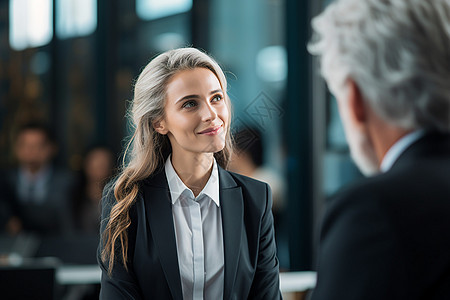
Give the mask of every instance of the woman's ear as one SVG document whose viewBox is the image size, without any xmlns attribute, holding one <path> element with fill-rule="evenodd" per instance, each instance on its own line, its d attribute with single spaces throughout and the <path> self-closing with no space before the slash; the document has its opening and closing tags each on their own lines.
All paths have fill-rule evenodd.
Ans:
<svg viewBox="0 0 450 300">
<path fill-rule="evenodd" d="M 163 135 L 166 135 L 168 132 L 167 128 L 166 128 L 164 120 L 159 120 L 161 121 L 156 121 L 152 123 L 152 125 L 156 132 L 157 132 Z"/>
</svg>

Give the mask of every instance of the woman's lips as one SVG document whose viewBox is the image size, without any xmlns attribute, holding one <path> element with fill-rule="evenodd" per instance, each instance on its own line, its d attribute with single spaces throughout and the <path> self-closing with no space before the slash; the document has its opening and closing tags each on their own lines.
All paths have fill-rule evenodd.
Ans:
<svg viewBox="0 0 450 300">
<path fill-rule="evenodd" d="M 217 126 L 213 127 L 212 127 L 198 133 L 200 134 L 211 135 L 215 135 L 219 133 L 222 127 L 222 125 Z"/>
</svg>

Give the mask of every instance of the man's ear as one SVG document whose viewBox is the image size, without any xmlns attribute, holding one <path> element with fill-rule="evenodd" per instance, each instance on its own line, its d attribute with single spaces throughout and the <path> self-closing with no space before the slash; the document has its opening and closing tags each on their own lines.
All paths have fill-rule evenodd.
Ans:
<svg viewBox="0 0 450 300">
<path fill-rule="evenodd" d="M 152 125 L 156 132 L 161 133 L 159 134 L 165 135 L 169 132 L 168 131 L 165 125 L 165 121 L 164 120 L 160 120 L 152 123 Z"/>
<path fill-rule="evenodd" d="M 367 120 L 367 116 L 366 105 L 364 99 L 360 90 L 356 83 L 352 79 L 348 79 L 348 101 L 350 117 L 353 118 L 356 123 L 363 123 Z"/>
</svg>

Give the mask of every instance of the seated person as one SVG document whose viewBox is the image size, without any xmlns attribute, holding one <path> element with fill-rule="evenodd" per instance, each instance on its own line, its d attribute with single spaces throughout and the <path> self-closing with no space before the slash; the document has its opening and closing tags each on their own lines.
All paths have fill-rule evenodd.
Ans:
<svg viewBox="0 0 450 300">
<path fill-rule="evenodd" d="M 335 95 L 352 157 L 362 172 L 369 177 L 343 189 L 329 200 L 321 231 L 318 259 L 318 272 L 317 285 L 312 296 L 312 300 L 344 299 L 348 300 L 373 299 L 450 299 L 450 198 L 449 176 L 450 172 L 450 0 L 338 0 L 329 5 L 312 23 L 316 37 L 309 50 L 320 57 L 322 70 L 331 92 Z"/>
<path fill-rule="evenodd" d="M 79 177 L 77 190 L 73 199 L 73 206 L 72 210 L 75 228 L 79 233 L 93 234 L 98 235 L 100 227 L 100 216 L 101 218 L 100 204 L 102 197 L 102 193 L 106 183 L 110 179 L 113 174 L 115 158 L 110 149 L 104 146 L 96 146 L 88 150 L 84 158 L 83 169 Z"/>
<path fill-rule="evenodd" d="M 51 163 L 57 148 L 53 140 L 51 132 L 45 125 L 37 123 L 30 123 L 20 128 L 15 141 L 15 155 L 17 159 L 17 168 L 3 172 L 1 179 L 4 190 L 1 201 L 11 209 L 6 225 L 6 230 L 11 234 L 17 234 L 23 232 L 34 232 L 42 235 L 63 233 L 69 231 L 71 227 L 69 208 L 69 199 L 71 195 L 73 186 L 73 178 L 68 172 L 55 168 Z"/>
</svg>

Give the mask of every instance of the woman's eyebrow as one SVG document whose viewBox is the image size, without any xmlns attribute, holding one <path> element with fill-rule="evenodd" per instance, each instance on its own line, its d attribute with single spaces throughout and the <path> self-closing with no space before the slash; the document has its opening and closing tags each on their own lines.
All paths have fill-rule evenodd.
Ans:
<svg viewBox="0 0 450 300">
<path fill-rule="evenodd" d="M 195 94 L 191 94 L 193 95 L 187 95 L 177 100 L 175 103 L 177 103 L 184 100 L 191 99 L 196 99 L 200 98 L 200 96 Z"/>
<path fill-rule="evenodd" d="M 181 101 L 187 100 L 190 99 L 199 99 L 200 97 L 200 95 L 194 94 L 190 95 L 187 95 L 179 99 L 175 102 L 175 104 Z M 210 92 L 211 95 L 217 93 L 223 93 L 222 89 L 217 89 Z"/>
<path fill-rule="evenodd" d="M 210 94 L 211 94 L 220 93 L 218 92 L 223 93 L 222 89 L 217 89 L 210 92 Z"/>
</svg>

